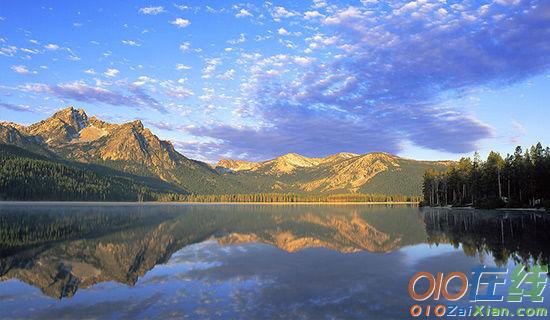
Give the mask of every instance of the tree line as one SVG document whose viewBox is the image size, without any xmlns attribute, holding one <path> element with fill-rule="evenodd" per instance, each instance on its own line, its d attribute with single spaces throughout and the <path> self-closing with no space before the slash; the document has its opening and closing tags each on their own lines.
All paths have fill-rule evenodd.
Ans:
<svg viewBox="0 0 550 320">
<path fill-rule="evenodd" d="M 423 183 L 423 204 L 431 206 L 471 206 L 481 208 L 514 207 L 550 207 L 550 165 L 550 148 L 544 148 L 540 142 L 524 151 L 519 145 L 512 154 L 508 154 L 504 159 L 499 153 L 491 151 L 488 156 L 486 161 L 482 161 L 477 151 L 472 160 L 468 157 L 462 158 L 445 172 L 429 171 L 425 172 Z"/>
<path fill-rule="evenodd" d="M 421 196 L 386 195 L 382 194 L 345 194 L 323 195 L 315 195 L 288 193 L 259 193 L 257 194 L 226 194 L 204 195 L 180 195 L 176 201 L 189 202 L 250 202 L 269 203 L 286 202 L 290 203 L 303 202 L 367 202 L 418 202 L 422 200 Z"/>
</svg>

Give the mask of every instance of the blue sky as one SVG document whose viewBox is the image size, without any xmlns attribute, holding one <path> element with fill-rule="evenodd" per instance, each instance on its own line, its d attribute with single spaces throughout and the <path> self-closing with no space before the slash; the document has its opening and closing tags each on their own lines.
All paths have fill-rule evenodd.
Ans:
<svg viewBox="0 0 550 320">
<path fill-rule="evenodd" d="M 322 156 L 343 151 L 361 153 L 383 151 L 419 159 L 455 159 L 478 150 L 484 155 L 491 149 L 507 153 L 517 145 L 527 146 L 537 142 L 550 143 L 550 131 L 546 128 L 550 114 L 550 2 L 534 0 L 454 1 L 438 0 L 398 1 L 314 1 L 243 2 L 219 1 L 158 1 L 136 2 L 110 1 L 0 1 L 0 119 L 28 124 L 43 119 L 58 109 L 70 105 L 84 108 L 88 113 L 115 123 L 140 119 L 160 137 L 172 141 L 178 150 L 192 158 L 211 161 L 226 157 L 262 160 L 290 152 L 313 156 Z"/>
</svg>

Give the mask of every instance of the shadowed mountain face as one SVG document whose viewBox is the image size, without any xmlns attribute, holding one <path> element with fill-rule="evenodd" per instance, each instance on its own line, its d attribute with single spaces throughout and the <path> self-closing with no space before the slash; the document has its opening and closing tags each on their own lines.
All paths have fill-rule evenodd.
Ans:
<svg viewBox="0 0 550 320">
<path fill-rule="evenodd" d="M 99 282 L 112 281 L 133 285 L 137 279 L 158 264 L 166 262 L 172 254 L 185 246 L 212 238 L 225 245 L 247 242 L 256 242 L 269 244 L 289 252 L 296 252 L 307 248 L 322 247 L 347 253 L 365 250 L 380 253 L 391 252 L 405 246 L 424 242 L 426 238 L 421 218 L 412 207 L 397 207 L 389 215 L 382 208 L 354 206 L 139 206 L 67 206 L 51 206 L 11 207 L 0 210 L 0 280 L 16 278 L 39 288 L 47 295 L 59 298 L 72 296 L 79 287 L 85 288 Z"/>
<path fill-rule="evenodd" d="M 58 158 L 90 164 L 98 164 L 129 173 L 161 180 L 187 192 L 196 194 L 283 193 L 335 194 L 340 193 L 374 193 L 392 195 L 420 195 L 423 172 L 429 169 L 444 171 L 449 166 L 448 162 L 429 162 L 409 160 L 385 153 L 354 154 L 342 152 L 322 158 L 311 158 L 294 153 L 290 153 L 271 160 L 259 162 L 225 159 L 220 160 L 214 168 L 208 164 L 190 159 L 176 151 L 171 142 L 162 140 L 155 135 L 138 120 L 121 124 L 112 124 L 87 115 L 84 110 L 68 107 L 39 122 L 26 126 L 8 122 L 0 122 L 0 143 L 15 145 L 29 151 L 51 158 Z"/>
</svg>

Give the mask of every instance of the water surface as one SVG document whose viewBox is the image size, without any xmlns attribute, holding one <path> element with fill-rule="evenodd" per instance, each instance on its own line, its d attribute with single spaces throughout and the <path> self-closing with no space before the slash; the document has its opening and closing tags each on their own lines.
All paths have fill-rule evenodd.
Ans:
<svg viewBox="0 0 550 320">
<path fill-rule="evenodd" d="M 432 273 L 458 271 L 466 273 L 479 264 L 513 267 L 517 264 L 547 263 L 550 256 L 550 218 L 544 213 L 467 210 L 432 209 L 422 210 L 414 206 L 366 205 L 200 205 L 18 204 L 0 203 L 0 318 L 68 319 L 83 318 L 218 319 L 406 319 L 412 302 L 407 291 L 408 280 L 417 271 L 428 271 Z M 548 307 L 550 296 L 545 292 L 546 301 L 542 305 Z"/>
</svg>

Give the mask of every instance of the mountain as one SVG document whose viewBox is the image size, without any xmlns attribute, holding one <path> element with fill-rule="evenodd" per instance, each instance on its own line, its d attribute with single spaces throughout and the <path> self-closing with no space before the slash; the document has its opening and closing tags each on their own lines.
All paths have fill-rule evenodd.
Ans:
<svg viewBox="0 0 550 320">
<path fill-rule="evenodd" d="M 257 187 L 250 192 L 267 192 L 324 193 L 378 193 L 400 195 L 414 195 L 421 189 L 423 173 L 427 170 L 432 169 L 440 171 L 446 170 L 450 164 L 449 162 L 440 162 L 418 161 L 406 159 L 385 153 L 372 153 L 360 155 L 351 153 L 340 153 L 323 158 L 309 158 L 295 153 L 291 153 L 271 160 L 260 162 L 243 162 L 238 160 L 222 159 L 215 165 L 219 172 L 229 179 L 240 181 L 245 185 Z"/>
<path fill-rule="evenodd" d="M 0 200 L 62 200 L 85 201 L 129 201 L 160 200 L 172 195 L 180 195 L 186 192 L 175 186 L 157 179 L 137 176 L 98 165 L 92 165 L 55 158 L 51 158 L 28 151 L 13 145 L 0 144 Z"/>
<path fill-rule="evenodd" d="M 51 157 L 55 154 L 47 148 L 43 142 L 41 137 L 30 136 L 25 133 L 26 127 L 14 123 L 8 122 L 0 122 L 0 142 L 17 146 L 25 149 L 42 155 Z"/>
<path fill-rule="evenodd" d="M 226 159 L 222 159 L 214 166 L 188 158 L 176 151 L 171 142 L 162 140 L 155 135 L 138 120 L 121 124 L 108 123 L 95 117 L 89 117 L 84 110 L 68 107 L 57 112 L 45 120 L 26 126 L 8 122 L 0 122 L 0 143 L 11 144 L 51 159 L 106 167 L 135 176 L 155 179 L 160 183 L 168 183 L 183 193 L 202 194 L 277 193 L 333 194 L 342 193 L 374 193 L 392 195 L 421 195 L 422 176 L 426 170 L 446 171 L 450 162 L 430 162 L 410 160 L 385 153 L 358 154 L 342 152 L 322 158 L 307 157 L 296 153 L 291 153 L 269 160 L 260 162 Z"/>
<path fill-rule="evenodd" d="M 139 120 L 122 124 L 113 124 L 102 121 L 94 117 L 88 117 L 84 110 L 70 107 L 57 112 L 49 118 L 28 126 L 23 126 L 5 123 L 0 123 L 0 143 L 14 144 L 23 148 L 46 155 L 51 154 L 67 159 L 87 163 L 98 164 L 137 175 L 157 178 L 163 181 L 169 182 L 190 193 L 220 193 L 229 190 L 240 190 L 238 186 L 232 185 L 217 172 L 205 163 L 189 159 L 177 152 L 169 141 L 161 140 L 142 124 Z"/>
</svg>

